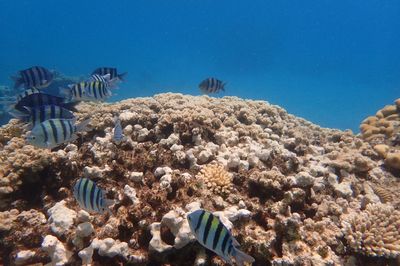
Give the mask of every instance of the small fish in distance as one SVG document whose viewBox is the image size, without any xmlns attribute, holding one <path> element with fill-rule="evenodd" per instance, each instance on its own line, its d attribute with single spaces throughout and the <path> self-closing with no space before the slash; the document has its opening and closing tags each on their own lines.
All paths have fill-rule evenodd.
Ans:
<svg viewBox="0 0 400 266">
<path fill-rule="evenodd" d="M 117 144 L 119 144 L 123 141 L 124 137 L 122 128 L 121 123 L 119 117 L 115 117 L 114 120 L 115 127 L 114 125 L 113 141 Z"/>
<path fill-rule="evenodd" d="M 75 119 L 50 119 L 45 121 L 34 126 L 32 130 L 28 133 L 26 139 L 27 143 L 39 148 L 46 148 L 51 149 L 61 145 L 62 144 L 73 141 L 77 139 L 76 133 L 86 131 L 87 127 L 90 122 L 90 119 L 84 121 L 78 124 L 75 124 Z"/>
<path fill-rule="evenodd" d="M 34 66 L 27 69 L 19 71 L 17 75 L 12 77 L 11 77 L 15 82 L 14 89 L 16 89 L 23 85 L 26 88 L 33 88 L 31 87 L 40 88 L 44 88 L 46 87 L 53 81 L 54 75 L 52 72 L 45 68 L 40 66 Z"/>
<path fill-rule="evenodd" d="M 103 190 L 97 186 L 95 182 L 87 178 L 80 178 L 75 184 L 73 189 L 73 193 L 75 198 L 80 206 L 82 208 L 87 211 L 92 212 L 104 213 L 106 211 L 111 212 L 108 207 L 114 203 L 114 201 L 110 199 L 106 199 Z"/>
<path fill-rule="evenodd" d="M 239 244 L 219 218 L 211 213 L 202 209 L 189 213 L 187 217 L 191 231 L 194 235 L 199 243 L 208 249 L 214 252 L 227 262 L 233 264 L 232 257 L 238 266 L 242 266 L 246 263 L 254 263 L 254 258 L 239 250 Z"/>
<path fill-rule="evenodd" d="M 99 67 L 92 72 L 92 76 L 93 75 L 97 74 L 103 76 L 109 74 L 110 74 L 110 81 L 114 81 L 115 80 L 120 81 L 124 81 L 124 77 L 125 77 L 127 73 L 118 74 L 117 69 L 118 68 L 108 67 Z"/>
<path fill-rule="evenodd" d="M 225 87 L 226 83 L 222 82 L 222 81 L 215 78 L 208 78 L 204 80 L 199 84 L 199 87 L 202 92 L 207 94 L 212 93 L 217 93 L 220 91 L 225 91 L 224 85 Z"/>
</svg>

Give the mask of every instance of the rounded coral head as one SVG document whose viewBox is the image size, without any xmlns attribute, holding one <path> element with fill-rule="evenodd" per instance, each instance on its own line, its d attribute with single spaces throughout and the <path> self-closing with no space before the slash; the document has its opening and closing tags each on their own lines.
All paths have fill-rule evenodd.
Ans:
<svg viewBox="0 0 400 266">
<path fill-rule="evenodd" d="M 193 233 L 195 232 L 195 229 L 202 213 L 205 212 L 203 209 L 198 209 L 188 214 L 187 217 L 190 228 Z"/>
</svg>

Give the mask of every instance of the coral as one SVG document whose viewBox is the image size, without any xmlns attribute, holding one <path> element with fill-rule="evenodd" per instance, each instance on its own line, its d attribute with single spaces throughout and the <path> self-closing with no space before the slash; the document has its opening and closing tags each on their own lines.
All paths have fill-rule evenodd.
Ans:
<svg viewBox="0 0 400 266">
<path fill-rule="evenodd" d="M 385 160 L 385 164 L 395 169 L 400 170 L 400 152 L 396 152 L 398 153 L 388 153 L 386 156 Z"/>
<path fill-rule="evenodd" d="M 232 179 L 230 173 L 226 171 L 224 167 L 221 165 L 209 164 L 201 169 L 200 173 L 195 177 L 198 179 L 203 180 L 208 189 L 217 194 L 225 196 L 230 192 Z"/>
<path fill-rule="evenodd" d="M 21 265 L 26 264 L 26 262 L 30 259 L 35 256 L 36 253 L 34 251 L 28 250 L 24 250 L 19 252 L 18 252 L 16 256 L 15 261 L 16 265 Z"/>
<path fill-rule="evenodd" d="M 59 266 L 64 265 L 68 262 L 69 258 L 72 254 L 66 249 L 62 242 L 55 237 L 51 235 L 48 235 L 44 237 L 42 244 L 42 249 L 48 253 L 48 254 L 51 258 L 51 265 Z"/>
<path fill-rule="evenodd" d="M 373 145 L 376 152 L 381 158 L 385 159 L 384 161 L 387 166 L 396 171 L 400 170 L 400 137 L 400 114 L 399 99 L 397 99 L 394 105 L 388 105 L 377 112 L 375 116 L 370 116 L 363 121 L 360 126 L 362 137 Z"/>
<path fill-rule="evenodd" d="M 384 203 L 388 203 L 392 201 L 392 193 L 386 188 L 382 186 L 378 185 L 374 185 L 372 188 L 375 193 L 380 199 L 381 202 Z"/>
<path fill-rule="evenodd" d="M 369 256 L 374 256 L 395 257 L 400 256 L 400 211 L 395 210 L 392 206 L 385 204 L 369 204 L 363 212 L 351 215 L 344 221 L 344 230 L 345 236 L 350 246 L 357 252 L 359 252 Z"/>
<path fill-rule="evenodd" d="M 72 226 L 77 215 L 75 211 L 70 209 L 65 206 L 65 201 L 63 200 L 64 201 L 57 202 L 53 207 L 48 210 L 49 219 L 49 223 L 51 227 L 51 229 L 56 235 L 60 236 L 66 233 Z"/>
<path fill-rule="evenodd" d="M 356 239 L 360 221 L 378 228 L 377 221 L 384 224 L 383 220 L 368 218 L 371 204 L 384 203 L 394 216 L 400 209 L 400 182 L 396 154 L 399 154 L 398 106 L 386 108 L 368 121 L 366 129 L 380 132 L 369 136 L 355 135 L 351 132 L 323 128 L 288 113 L 280 107 L 264 101 L 243 100 L 236 97 L 217 98 L 167 93 L 145 98 L 129 99 L 114 103 L 79 103 L 76 114 L 78 121 L 90 117 L 92 129 L 72 143 L 60 146 L 51 151 L 34 148 L 24 142 L 25 131 L 15 119 L 0 129 L 0 265 L 14 265 L 16 260 L 25 260 L 24 264 L 66 263 L 73 265 L 87 264 L 98 265 L 146 264 L 153 265 L 169 264 L 174 265 L 226 265 L 221 259 L 204 250 L 194 239 L 187 225 L 186 214 L 201 207 L 219 216 L 241 245 L 242 249 L 256 259 L 256 265 L 337 265 L 391 265 L 394 261 L 382 256 L 378 258 L 353 254 L 349 250 L 365 254 L 363 244 Z M 107 198 L 115 201 L 109 212 L 90 214 L 80 209 L 73 196 L 73 184 L 83 176 L 91 177 L 103 189 Z M 112 141 L 113 118 L 119 114 L 125 138 L 119 145 Z"/>
</svg>

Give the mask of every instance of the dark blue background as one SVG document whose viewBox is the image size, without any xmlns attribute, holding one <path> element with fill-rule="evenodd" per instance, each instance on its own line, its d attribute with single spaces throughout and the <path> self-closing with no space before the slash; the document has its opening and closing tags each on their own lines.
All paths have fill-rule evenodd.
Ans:
<svg viewBox="0 0 400 266">
<path fill-rule="evenodd" d="M 160 0 L 125 1 L 56 1 L 52 0 L 30 1 L 0 1 L 0 84 L 10 84 L 9 76 L 19 70 L 35 65 L 42 65 L 70 75 L 89 74 L 95 67 L 104 65 L 117 66 L 121 72 L 128 71 L 127 81 L 112 100 L 138 96 L 150 96 L 156 93 L 172 91 L 199 95 L 197 85 L 204 77 L 215 76 L 228 82 L 225 95 L 235 95 L 240 97 L 265 100 L 282 106 L 290 112 L 308 119 L 323 126 L 357 130 L 361 120 L 400 96 L 400 0 L 306 1 L 283 0 L 279 1 Z"/>
</svg>

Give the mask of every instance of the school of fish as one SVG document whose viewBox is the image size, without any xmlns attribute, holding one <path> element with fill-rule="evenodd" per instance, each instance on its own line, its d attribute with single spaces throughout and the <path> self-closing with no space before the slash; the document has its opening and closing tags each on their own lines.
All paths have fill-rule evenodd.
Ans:
<svg viewBox="0 0 400 266">
<path fill-rule="evenodd" d="M 23 86 L 24 91 L 15 96 L 15 101 L 9 102 L 8 112 L 15 117 L 26 123 L 25 127 L 28 131 L 25 142 L 39 148 L 52 149 L 77 139 L 79 133 L 88 130 L 90 122 L 90 117 L 78 124 L 74 115 L 75 105 L 81 101 L 103 102 L 112 96 L 112 89 L 117 87 L 118 83 L 124 80 L 127 73 L 118 74 L 117 69 L 112 67 L 100 67 L 94 70 L 88 79 L 74 84 L 70 84 L 67 88 L 60 88 L 59 96 L 46 93 L 45 88 L 50 85 L 57 73 L 40 66 L 35 66 L 19 71 L 17 75 L 11 78 L 15 81 L 14 90 Z M 238 242 L 232 235 L 229 229 L 223 224 L 219 218 L 210 212 L 199 208 L 187 215 L 191 232 L 202 246 L 214 252 L 229 264 L 243 265 L 254 262 L 254 258 L 240 251 Z M 73 188 L 73 195 L 81 208 L 92 213 L 107 213 L 112 214 L 111 207 L 116 201 L 106 198 L 106 193 L 94 181 L 87 178 L 78 178 Z M 213 76 L 202 81 L 199 85 L 200 91 L 207 94 L 220 92 L 225 90 L 225 83 Z M 114 117 L 113 142 L 117 145 L 121 144 L 125 139 L 119 117 Z"/>
</svg>

